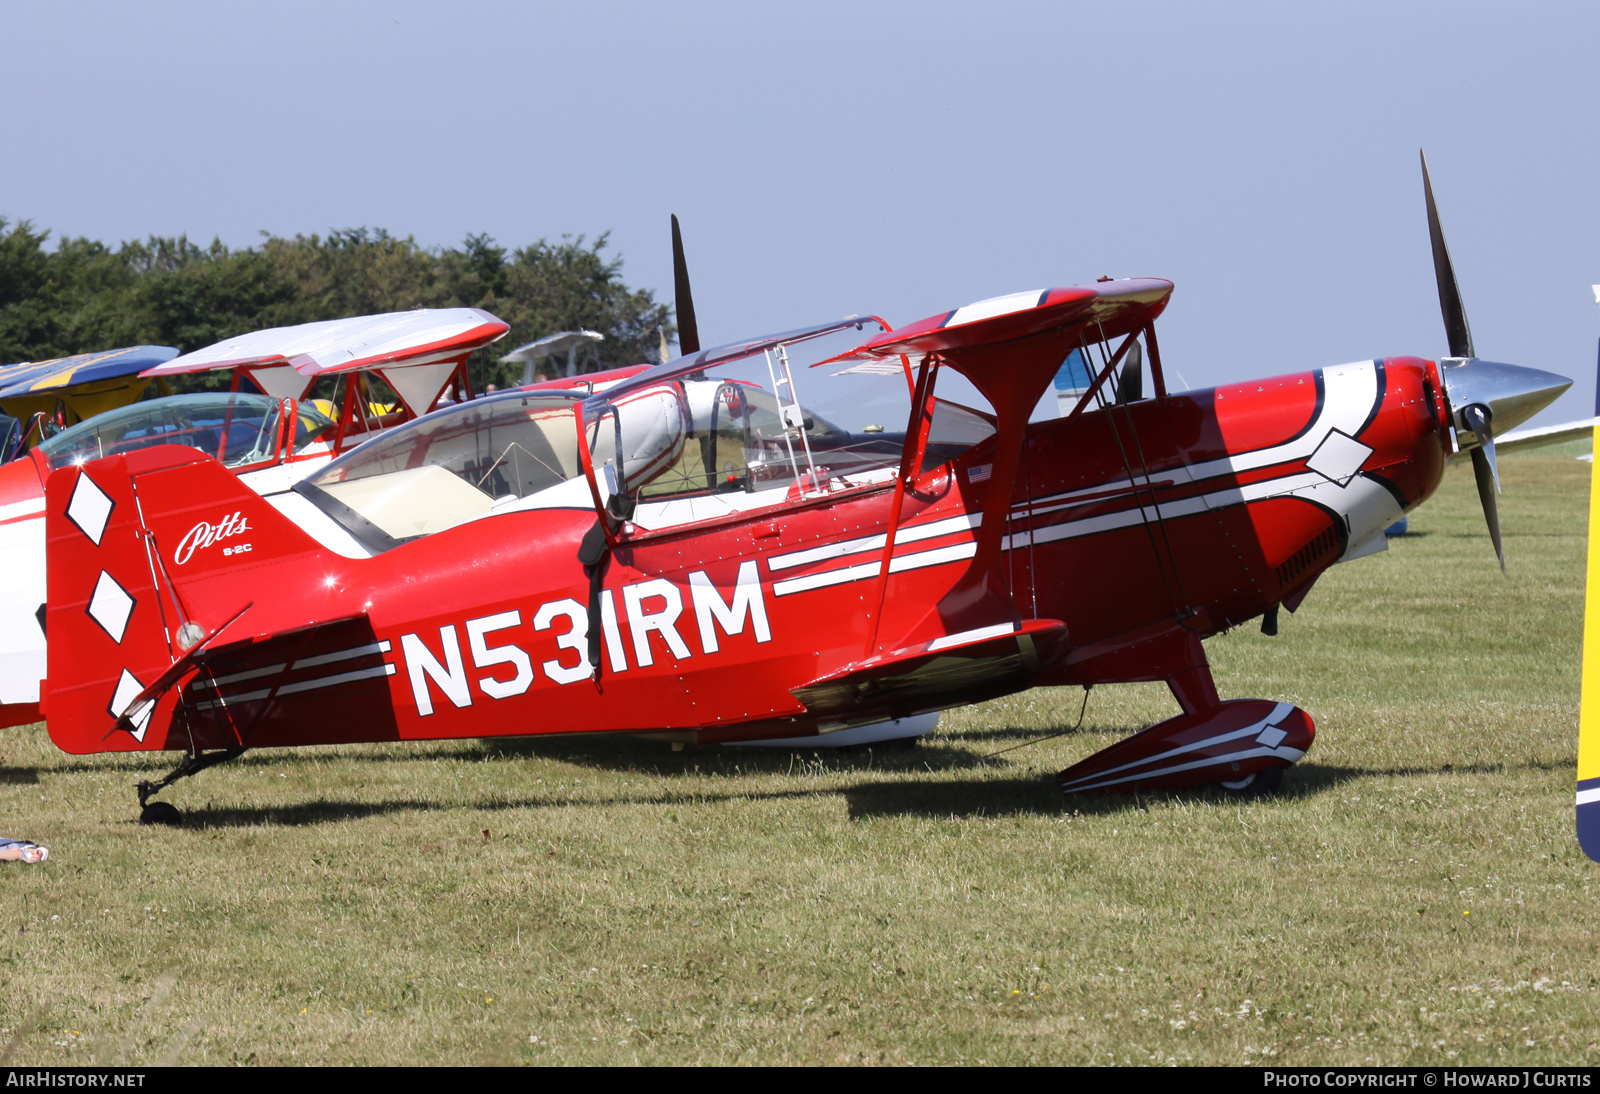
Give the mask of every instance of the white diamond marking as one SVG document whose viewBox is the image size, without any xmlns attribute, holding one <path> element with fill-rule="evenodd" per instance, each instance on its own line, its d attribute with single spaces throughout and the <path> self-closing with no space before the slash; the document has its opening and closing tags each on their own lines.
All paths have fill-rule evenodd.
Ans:
<svg viewBox="0 0 1600 1094">
<path fill-rule="evenodd" d="M 1337 430 L 1331 430 L 1306 463 L 1309 469 L 1342 486 L 1347 485 L 1374 450 L 1370 447 Z"/>
<path fill-rule="evenodd" d="M 113 639 L 120 644 L 124 635 L 135 601 L 107 572 L 102 571 L 87 609 L 89 615 L 106 630 Z"/>
<path fill-rule="evenodd" d="M 113 508 L 113 501 L 97 487 L 87 474 L 81 472 L 66 510 L 67 515 L 95 545 L 99 546 Z"/>
<path fill-rule="evenodd" d="M 1275 748 L 1288 736 L 1287 732 L 1276 726 L 1267 726 L 1256 738 L 1257 743 L 1269 748 Z"/>
<path fill-rule="evenodd" d="M 107 711 L 115 718 L 121 718 L 138 695 L 143 690 L 143 686 L 125 667 L 121 673 L 116 690 Z M 154 702 L 146 702 L 134 715 L 132 719 L 133 727 L 130 731 L 135 740 L 142 744 L 154 706 Z"/>
</svg>

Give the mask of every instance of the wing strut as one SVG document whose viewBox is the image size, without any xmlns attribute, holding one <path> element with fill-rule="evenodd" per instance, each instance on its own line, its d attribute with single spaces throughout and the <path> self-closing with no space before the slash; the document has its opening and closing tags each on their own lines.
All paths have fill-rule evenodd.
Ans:
<svg viewBox="0 0 1600 1094">
<path fill-rule="evenodd" d="M 880 653 L 881 625 L 888 584 L 891 577 L 891 565 L 906 492 L 914 482 L 931 425 L 934 407 L 933 394 L 937 374 L 936 355 L 923 355 L 917 372 L 913 393 L 911 414 L 902 451 L 902 456 L 879 566 L 878 596 L 872 616 L 864 656 L 870 658 Z"/>
<path fill-rule="evenodd" d="M 1075 417 L 1084 411 L 1091 400 L 1095 398 L 1122 360 L 1136 343 L 1139 331 L 1134 331 L 1129 334 L 1096 376 L 1077 404 L 1067 417 Z"/>
</svg>

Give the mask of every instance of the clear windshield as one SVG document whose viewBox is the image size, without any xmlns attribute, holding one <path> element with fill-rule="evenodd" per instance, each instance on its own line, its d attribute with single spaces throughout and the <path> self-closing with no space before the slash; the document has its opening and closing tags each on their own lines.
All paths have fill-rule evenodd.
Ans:
<svg viewBox="0 0 1600 1094">
<path fill-rule="evenodd" d="M 95 416 L 49 438 L 38 446 L 54 468 L 163 444 L 178 444 L 196 448 L 231 466 L 243 466 L 275 457 L 280 401 L 263 395 L 244 393 L 201 393 L 172 396 L 133 404 Z M 298 406 L 294 451 L 327 437 L 334 423 L 308 404 Z"/>
<path fill-rule="evenodd" d="M 934 398 L 935 405 L 924 451 L 922 470 L 927 471 L 958 458 L 962 453 L 986 440 L 996 432 L 994 415 L 944 398 Z M 988 403 L 975 390 L 971 393 L 986 407 Z"/>
<path fill-rule="evenodd" d="M 864 335 L 852 325 L 844 330 L 706 366 L 701 372 L 599 394 L 586 403 L 586 430 L 603 493 L 618 489 L 641 502 L 696 494 L 757 493 L 799 485 L 803 496 L 819 495 L 890 478 L 901 457 L 910 405 L 910 381 L 898 357 L 886 362 L 812 366 L 860 343 Z M 614 467 L 618 448 L 625 453 L 620 477 Z"/>
<path fill-rule="evenodd" d="M 322 508 L 366 542 L 373 528 L 390 540 L 403 540 L 437 532 L 583 477 L 572 397 L 512 393 L 441 409 L 376 437 L 328 465 L 297 488 L 315 501 L 333 500 Z M 585 480 L 578 504 L 592 505 Z"/>
<path fill-rule="evenodd" d="M 7 462 L 15 456 L 22 437 L 22 423 L 19 419 L 0 413 L 0 463 Z"/>
</svg>

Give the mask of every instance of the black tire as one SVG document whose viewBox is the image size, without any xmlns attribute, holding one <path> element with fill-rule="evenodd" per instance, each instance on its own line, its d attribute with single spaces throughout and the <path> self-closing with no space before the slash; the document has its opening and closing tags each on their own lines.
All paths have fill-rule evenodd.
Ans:
<svg viewBox="0 0 1600 1094">
<path fill-rule="evenodd" d="M 182 825 L 182 814 L 177 808 L 166 802 L 157 801 L 150 803 L 143 808 L 139 820 L 141 824 L 150 825 L 163 825 L 177 827 Z"/>
<path fill-rule="evenodd" d="M 1233 785 L 1219 784 L 1224 793 L 1238 798 L 1254 798 L 1268 796 L 1278 791 L 1287 767 L 1274 765 L 1261 770 Z"/>
</svg>

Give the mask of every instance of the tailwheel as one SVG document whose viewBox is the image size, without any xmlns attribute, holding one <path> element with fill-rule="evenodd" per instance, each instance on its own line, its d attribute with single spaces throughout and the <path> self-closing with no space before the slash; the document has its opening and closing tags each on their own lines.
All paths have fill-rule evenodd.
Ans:
<svg viewBox="0 0 1600 1094">
<path fill-rule="evenodd" d="M 170 803 L 157 801 L 149 803 L 142 808 L 139 823 L 146 825 L 161 825 L 175 827 L 182 826 L 182 813 Z"/>
<path fill-rule="evenodd" d="M 178 826 L 182 825 L 182 814 L 176 807 L 164 802 L 154 802 L 150 800 L 154 795 L 179 780 L 193 775 L 209 767 L 238 757 L 246 751 L 242 746 L 208 752 L 190 751 L 175 769 L 156 782 L 141 780 L 136 787 L 141 810 L 140 823 Z"/>
</svg>

